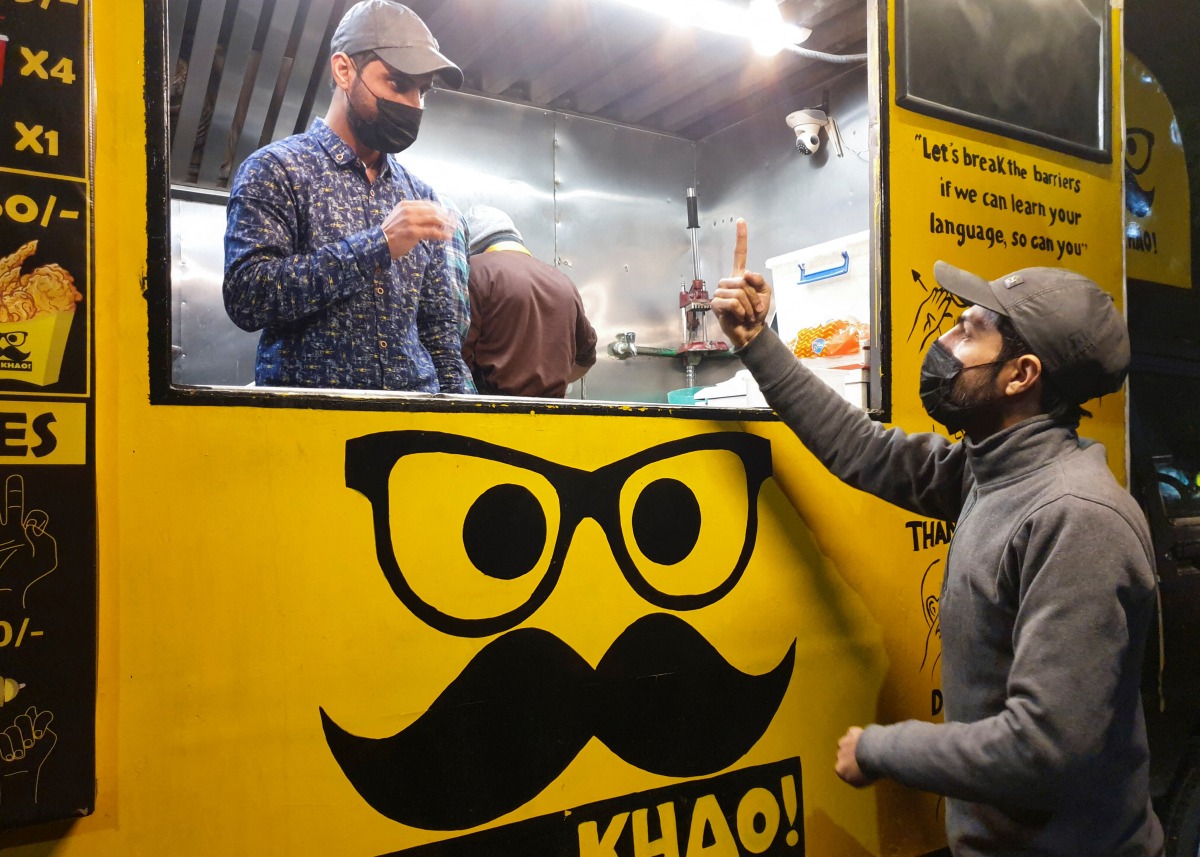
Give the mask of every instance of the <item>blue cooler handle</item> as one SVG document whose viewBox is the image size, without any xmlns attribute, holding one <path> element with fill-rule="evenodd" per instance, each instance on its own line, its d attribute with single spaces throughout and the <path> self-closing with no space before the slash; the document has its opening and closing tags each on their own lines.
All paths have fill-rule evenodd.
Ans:
<svg viewBox="0 0 1200 857">
<path fill-rule="evenodd" d="M 842 265 L 815 272 L 811 274 L 806 273 L 805 265 L 802 263 L 798 265 L 801 274 L 798 284 L 803 284 L 822 280 L 842 275 L 848 272 L 849 268 L 849 257 L 848 252 L 844 251 L 841 253 L 843 261 Z"/>
</svg>

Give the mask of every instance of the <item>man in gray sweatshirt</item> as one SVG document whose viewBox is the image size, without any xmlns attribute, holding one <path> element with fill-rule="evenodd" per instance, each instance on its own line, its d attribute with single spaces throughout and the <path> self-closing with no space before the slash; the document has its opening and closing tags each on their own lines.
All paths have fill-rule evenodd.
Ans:
<svg viewBox="0 0 1200 857">
<path fill-rule="evenodd" d="M 761 275 L 745 272 L 746 224 L 739 222 L 733 276 L 721 282 L 712 302 L 719 320 L 772 407 L 810 450 L 842 481 L 923 516 L 956 522 L 939 603 L 943 648 L 944 724 L 915 721 L 850 729 L 839 743 L 836 770 L 841 779 L 858 788 L 883 778 L 947 796 L 946 831 L 954 857 L 1036 855 L 1048 857 L 1154 857 L 1163 853 L 1163 835 L 1149 799 L 1147 743 L 1139 690 L 1146 632 L 1155 608 L 1156 581 L 1149 530 L 1138 506 L 1111 475 L 1102 446 L 1077 436 L 1083 403 L 1121 388 L 1130 357 L 1127 330 L 1110 297 L 1084 276 L 1061 268 L 1026 268 L 991 282 L 940 261 L 934 268 L 940 286 L 972 304 L 930 350 L 921 369 L 920 395 L 930 417 L 966 437 L 957 443 L 935 433 L 908 434 L 873 421 L 815 378 L 764 323 L 771 291 Z"/>
</svg>

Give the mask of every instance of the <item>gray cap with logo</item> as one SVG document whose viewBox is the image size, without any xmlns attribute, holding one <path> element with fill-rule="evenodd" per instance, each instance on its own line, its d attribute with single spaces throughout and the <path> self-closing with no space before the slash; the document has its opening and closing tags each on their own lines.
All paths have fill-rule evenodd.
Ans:
<svg viewBox="0 0 1200 857">
<path fill-rule="evenodd" d="M 383 62 L 408 75 L 435 73 L 448 86 L 456 90 L 462 87 L 464 80 L 462 70 L 440 52 L 438 43 L 424 23 L 411 9 L 392 0 L 363 0 L 347 10 L 330 41 L 331 52 L 351 55 L 372 50 Z"/>
<path fill-rule="evenodd" d="M 1089 278 L 1064 268 L 1036 267 L 1022 269 L 990 282 L 974 274 L 938 260 L 933 271 L 940 286 L 971 303 L 980 305 L 1010 318 L 1016 330 L 1042 362 L 1049 384 L 1076 405 L 1120 389 L 1126 376 L 1130 360 L 1130 344 L 1126 325 L 1110 296 Z"/>
</svg>

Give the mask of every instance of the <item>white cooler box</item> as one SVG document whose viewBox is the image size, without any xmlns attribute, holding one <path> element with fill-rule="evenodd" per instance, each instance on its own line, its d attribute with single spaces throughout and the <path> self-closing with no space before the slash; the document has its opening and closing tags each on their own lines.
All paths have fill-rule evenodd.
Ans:
<svg viewBox="0 0 1200 857">
<path fill-rule="evenodd" d="M 870 278 L 869 274 L 870 232 L 864 231 L 768 259 L 765 264 L 771 270 L 776 324 L 784 342 L 793 342 L 799 331 L 820 326 L 833 318 L 861 322 L 870 320 Z M 833 357 L 804 357 L 803 362 L 829 386 L 858 407 L 867 408 L 867 354 L 865 350 L 858 354 Z"/>
</svg>

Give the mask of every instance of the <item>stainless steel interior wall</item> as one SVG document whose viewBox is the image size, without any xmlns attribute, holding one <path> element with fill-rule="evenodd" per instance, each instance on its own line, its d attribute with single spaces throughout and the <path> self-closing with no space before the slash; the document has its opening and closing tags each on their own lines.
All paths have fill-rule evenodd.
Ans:
<svg viewBox="0 0 1200 857">
<path fill-rule="evenodd" d="M 223 238 L 225 226 L 224 195 L 212 193 L 171 200 L 172 266 L 172 336 L 173 382 L 187 385 L 224 385 L 243 386 L 253 383 L 255 352 L 258 336 L 242 331 L 231 322 L 225 312 L 221 292 L 223 273 Z"/>
<path fill-rule="evenodd" d="M 698 154 L 698 191 L 701 216 L 701 265 L 710 284 L 728 275 L 733 250 L 735 222 L 739 216 L 747 220 L 749 235 L 748 268 L 767 274 L 764 260 L 871 228 L 868 81 L 865 67 L 847 74 L 829 88 L 829 109 L 843 137 L 843 157 L 837 157 L 825 132 L 817 153 L 807 156 L 795 150 L 795 134 L 784 120 L 791 111 L 821 106 L 825 90 L 797 94 L 796 98 L 701 141 Z"/>
<path fill-rule="evenodd" d="M 606 350 L 621 332 L 634 332 L 638 345 L 677 348 L 684 340 L 679 300 L 681 283 L 692 281 L 690 241 L 687 230 L 686 190 L 695 184 L 695 145 L 689 141 L 626 128 L 594 120 L 560 115 L 557 121 L 555 169 L 560 267 L 580 288 L 589 317 L 599 336 L 599 361 L 582 382 L 587 399 L 644 402 L 666 402 L 669 391 L 687 386 L 682 358 L 641 356 L 618 360 Z"/>
</svg>

